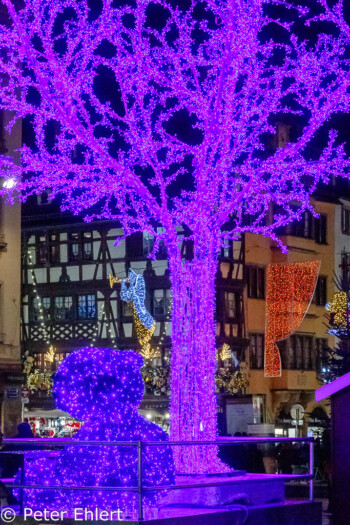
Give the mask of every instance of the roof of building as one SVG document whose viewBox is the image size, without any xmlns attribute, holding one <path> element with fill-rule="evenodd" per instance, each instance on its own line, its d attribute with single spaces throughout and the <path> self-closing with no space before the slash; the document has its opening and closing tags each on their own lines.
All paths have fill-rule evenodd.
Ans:
<svg viewBox="0 0 350 525">
<path fill-rule="evenodd" d="M 315 400 L 320 401 L 344 389 L 345 388 L 350 386 L 350 373 L 348 373 L 327 384 L 315 391 Z"/>
</svg>

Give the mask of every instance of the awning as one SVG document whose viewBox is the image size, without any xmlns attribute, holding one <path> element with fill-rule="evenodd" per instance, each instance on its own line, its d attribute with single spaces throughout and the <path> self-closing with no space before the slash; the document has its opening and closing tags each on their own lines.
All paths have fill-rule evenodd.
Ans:
<svg viewBox="0 0 350 525">
<path fill-rule="evenodd" d="M 33 409 L 35 410 L 29 410 L 24 412 L 24 414 L 23 414 L 25 418 L 57 418 L 61 417 L 64 418 L 75 419 L 67 413 L 63 411 L 57 409 L 51 410 L 37 409 Z"/>
</svg>

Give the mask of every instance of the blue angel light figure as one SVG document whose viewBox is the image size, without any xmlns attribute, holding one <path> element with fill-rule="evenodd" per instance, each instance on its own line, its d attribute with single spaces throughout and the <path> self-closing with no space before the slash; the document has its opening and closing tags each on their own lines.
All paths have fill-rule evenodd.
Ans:
<svg viewBox="0 0 350 525">
<path fill-rule="evenodd" d="M 150 347 L 149 342 L 151 339 L 155 329 L 155 321 L 145 306 L 145 297 L 146 293 L 145 288 L 145 281 L 142 275 L 136 273 L 131 269 L 129 269 L 128 279 L 122 279 L 121 284 L 121 299 L 127 302 L 132 302 L 135 325 L 137 336 L 142 347 L 142 351 L 145 355 Z M 129 286 L 126 285 L 128 281 Z"/>
</svg>

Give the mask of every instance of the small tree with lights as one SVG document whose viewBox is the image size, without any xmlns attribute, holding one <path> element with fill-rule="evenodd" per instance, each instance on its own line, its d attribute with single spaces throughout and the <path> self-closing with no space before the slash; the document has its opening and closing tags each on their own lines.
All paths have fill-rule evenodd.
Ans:
<svg viewBox="0 0 350 525">
<path fill-rule="evenodd" d="M 342 2 L 328 4 L 327 0 L 314 0 L 312 9 L 284 0 L 64 0 L 24 0 L 17 10 L 12 0 L 3 0 L 9 22 L 0 27 L 0 108 L 12 112 L 9 132 L 17 119 L 25 119 L 31 130 L 31 137 L 21 149 L 20 167 L 8 155 L 1 158 L 3 173 L 16 184 L 7 183 L 9 198 L 23 199 L 47 190 L 61 199 L 62 210 L 73 210 L 74 214 L 86 212 L 87 219 L 110 218 L 119 221 L 127 235 L 140 230 L 155 236 L 154 255 L 161 241 L 167 246 L 173 294 L 171 377 L 171 431 L 173 440 L 211 440 L 216 439 L 214 282 L 218 255 L 226 239 L 236 240 L 245 231 L 269 236 L 280 245 L 275 229 L 300 218 L 304 210 L 311 209 L 308 199 L 320 181 L 326 182 L 330 175 L 346 175 L 349 163 L 333 130 L 320 156 L 309 156 L 306 148 L 334 113 L 350 111 L 349 43 L 350 28 L 342 16 Z M 181 472 L 216 472 L 220 467 L 214 448 L 201 446 L 177 450 L 176 465 Z M 293 143 L 273 151 L 267 145 L 275 132 L 274 119 L 290 114 L 301 120 L 302 130 Z M 180 255 L 183 236 L 193 244 L 193 259 L 185 262 Z M 306 31 L 316 23 L 319 33 L 308 41 Z"/>
<path fill-rule="evenodd" d="M 326 305 L 326 314 L 328 333 L 336 336 L 337 340 L 334 347 L 325 346 L 318 349 L 319 367 L 319 377 L 324 383 L 328 383 L 350 371 L 350 291 L 349 264 L 342 264 L 344 270 L 341 277 L 334 278 L 335 284 L 339 290 L 333 294 L 331 302 Z"/>
</svg>

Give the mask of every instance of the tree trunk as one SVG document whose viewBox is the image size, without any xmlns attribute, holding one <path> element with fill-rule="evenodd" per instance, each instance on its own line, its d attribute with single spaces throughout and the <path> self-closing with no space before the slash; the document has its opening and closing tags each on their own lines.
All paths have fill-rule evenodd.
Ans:
<svg viewBox="0 0 350 525">
<path fill-rule="evenodd" d="M 194 256 L 192 261 L 183 261 L 180 256 L 170 258 L 170 263 L 173 299 L 172 322 L 171 385 L 171 441 L 198 441 L 215 440 L 217 435 L 215 382 L 216 361 L 215 348 L 215 275 L 217 267 L 216 255 L 210 256 L 207 251 L 205 256 L 201 258 Z M 217 446 L 200 446 L 174 447 L 175 464 L 178 473 L 187 474 L 201 474 L 227 471 L 228 469 L 217 457 Z"/>
</svg>

